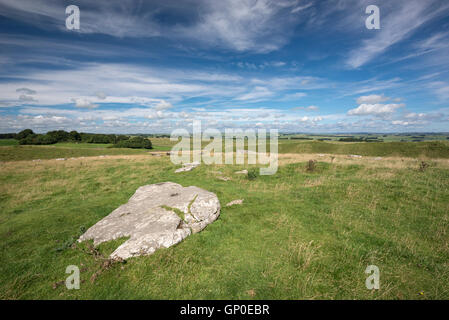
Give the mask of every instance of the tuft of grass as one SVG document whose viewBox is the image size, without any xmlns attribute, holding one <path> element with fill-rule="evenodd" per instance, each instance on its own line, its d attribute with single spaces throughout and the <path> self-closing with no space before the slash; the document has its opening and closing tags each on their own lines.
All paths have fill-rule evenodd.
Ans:
<svg viewBox="0 0 449 320">
<path fill-rule="evenodd" d="M 430 166 L 429 163 L 425 162 L 426 161 L 421 161 L 419 167 L 419 171 L 423 172 Z"/>
<path fill-rule="evenodd" d="M 193 203 L 194 203 L 198 196 L 199 195 L 195 195 L 193 199 L 189 202 L 187 210 L 187 211 L 196 221 L 196 216 L 195 218 L 191 211 L 191 207 Z"/>
<path fill-rule="evenodd" d="M 185 221 L 185 216 L 184 212 L 177 208 L 170 207 L 165 205 L 162 205 L 161 207 L 166 210 L 171 211 L 175 213 L 184 221 Z"/>
<path fill-rule="evenodd" d="M 87 229 L 83 226 L 81 226 L 77 235 L 69 237 L 69 238 L 60 245 L 55 248 L 56 253 L 57 252 L 60 252 L 65 250 L 71 248 L 73 245 L 77 240 L 86 230 Z"/>
<path fill-rule="evenodd" d="M 306 171 L 309 172 L 314 172 L 316 168 L 316 165 L 317 161 L 312 159 L 308 161 L 306 167 Z"/>
<path fill-rule="evenodd" d="M 247 179 L 251 181 L 251 180 L 255 180 L 259 175 L 259 169 L 254 167 L 253 168 L 249 168 L 248 171 L 247 175 Z"/>
</svg>

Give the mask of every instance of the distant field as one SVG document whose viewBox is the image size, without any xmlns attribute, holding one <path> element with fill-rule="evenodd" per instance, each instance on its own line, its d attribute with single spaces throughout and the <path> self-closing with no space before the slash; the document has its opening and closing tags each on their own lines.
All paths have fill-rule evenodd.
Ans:
<svg viewBox="0 0 449 320">
<path fill-rule="evenodd" d="M 285 141 L 280 139 L 279 146 L 279 153 L 321 153 L 344 154 L 353 154 L 367 156 L 395 156 L 408 157 L 449 158 L 449 142 L 444 141 L 426 142 L 375 142 L 369 143 L 365 142 L 351 143 L 339 142 L 303 141 L 302 142 L 293 140 Z"/>
<path fill-rule="evenodd" d="M 419 142 L 414 142 L 368 143 L 364 142 L 358 143 L 309 141 L 287 140 L 279 140 L 279 153 L 312 153 L 347 154 L 345 155 L 355 154 L 365 156 L 392 156 L 418 158 L 420 157 L 429 158 L 449 158 L 449 141 Z M 0 140 L 6 142 L 0 148 L 0 161 L 8 161 L 40 159 L 68 158 L 72 157 L 108 155 L 128 155 L 143 154 L 154 151 L 169 151 L 176 142 L 172 142 L 167 138 L 158 138 L 152 140 L 154 149 L 148 150 L 141 149 L 111 148 L 111 145 L 103 144 L 69 143 L 60 143 L 48 146 L 26 146 L 10 145 L 13 143 L 8 140 Z M 203 148 L 209 142 L 203 142 Z"/>
<path fill-rule="evenodd" d="M 408 157 L 449 158 L 449 140 L 416 142 L 350 142 L 328 141 L 289 140 L 279 139 L 279 153 L 322 153 L 345 154 L 349 155 L 354 154 L 366 156 L 391 156 Z M 159 138 L 152 143 L 164 146 L 169 150 L 177 142 L 172 142 L 167 138 Z M 202 141 L 202 147 L 206 146 L 209 142 Z M 267 150 L 269 150 L 269 142 L 267 142 Z M 247 143 L 245 143 L 245 150 L 247 147 Z"/>
<path fill-rule="evenodd" d="M 110 144 L 106 144 L 84 143 L 62 142 L 50 146 L 52 146 L 62 148 L 70 148 L 89 149 L 110 148 L 114 145 Z M 146 149 L 146 151 L 162 151 L 169 150 L 171 149 L 170 144 L 171 146 L 169 139 L 151 139 L 151 140 L 153 147 L 152 149 Z"/>
<path fill-rule="evenodd" d="M 342 138 L 351 137 L 359 139 L 373 139 L 382 140 L 385 142 L 417 142 L 417 140 L 422 141 L 434 141 L 449 140 L 449 134 L 425 134 L 417 133 L 415 134 L 349 134 L 327 135 L 297 134 L 285 134 L 281 135 L 281 139 L 288 139 L 295 140 L 295 139 L 314 140 L 337 141 Z"/>
<path fill-rule="evenodd" d="M 17 140 L 10 139 L 0 140 L 0 161 L 15 161 L 22 160 L 45 159 L 80 157 L 107 155 L 127 155 L 146 154 L 153 151 L 163 151 L 172 149 L 167 144 L 168 139 L 165 141 L 154 139 L 156 143 L 159 143 L 160 145 L 153 143 L 153 149 L 140 149 L 118 148 L 111 148 L 112 144 L 101 144 L 79 143 L 65 142 L 52 145 L 37 146 L 23 145 L 18 145 Z"/>
<path fill-rule="evenodd" d="M 51 145 L 46 145 L 49 147 L 68 148 L 90 149 L 93 148 L 105 148 L 112 147 L 112 144 L 108 144 L 88 143 L 83 143 L 65 142 L 61 142 Z"/>
<path fill-rule="evenodd" d="M 0 146 L 11 146 L 18 145 L 18 141 L 14 139 L 0 139 Z"/>
<path fill-rule="evenodd" d="M 84 157 L 106 155 L 116 155 L 139 154 L 144 154 L 150 152 L 147 150 L 138 149 L 110 148 L 87 148 L 79 147 L 73 148 L 53 146 L 4 146 L 0 148 L 0 161 L 16 161 L 21 160 L 44 159 L 69 158 L 74 157 Z"/>
</svg>

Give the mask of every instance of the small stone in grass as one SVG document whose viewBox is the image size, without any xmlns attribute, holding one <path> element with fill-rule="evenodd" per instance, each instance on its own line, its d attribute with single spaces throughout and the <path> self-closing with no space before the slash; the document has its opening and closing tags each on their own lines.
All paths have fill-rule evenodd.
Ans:
<svg viewBox="0 0 449 320">
<path fill-rule="evenodd" d="M 230 202 L 227 205 L 226 203 L 226 207 L 229 207 L 235 205 L 239 205 L 243 204 L 244 199 L 237 199 L 239 200 L 234 200 Z"/>
</svg>

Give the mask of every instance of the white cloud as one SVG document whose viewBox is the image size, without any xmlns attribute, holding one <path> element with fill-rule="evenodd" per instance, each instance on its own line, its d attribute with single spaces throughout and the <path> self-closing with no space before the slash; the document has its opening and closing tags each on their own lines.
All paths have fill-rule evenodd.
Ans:
<svg viewBox="0 0 449 320">
<path fill-rule="evenodd" d="M 312 106 L 304 107 L 295 107 L 291 109 L 294 110 L 302 110 L 311 111 L 315 111 L 319 110 L 319 107 L 318 106 L 310 105 Z"/>
<path fill-rule="evenodd" d="M 7 108 L 15 106 L 19 104 L 17 101 L 9 100 L 0 100 L 0 107 L 3 108 Z"/>
<path fill-rule="evenodd" d="M 27 88 L 19 88 L 15 90 L 17 91 L 16 92 L 28 95 L 35 95 L 37 92 L 34 90 Z"/>
<path fill-rule="evenodd" d="M 362 96 L 358 98 L 357 99 L 357 104 L 361 105 L 362 104 L 377 104 L 385 101 L 389 99 L 389 98 L 382 95 L 370 95 L 366 96 Z"/>
<path fill-rule="evenodd" d="M 239 51 L 269 52 L 278 49 L 286 43 L 288 38 L 292 33 L 293 27 L 299 20 L 297 15 L 291 14 L 290 10 L 294 7 L 294 2 L 287 0 L 280 0 L 276 1 L 264 0 L 255 1 L 247 0 L 224 0 L 211 2 L 207 1 L 202 4 L 204 8 L 199 23 L 193 26 L 179 28 L 174 32 L 182 35 L 183 37 L 192 38 L 208 44 L 224 46 Z"/>
<path fill-rule="evenodd" d="M 116 1 L 108 1 L 107 5 L 89 0 L 79 0 L 75 3 L 81 8 L 81 24 L 80 33 L 99 33 L 117 37 L 165 37 L 176 41 L 189 40 L 209 46 L 219 46 L 238 51 L 246 51 L 267 52 L 278 49 L 287 42 L 289 37 L 293 32 L 293 27 L 299 22 L 300 14 L 306 7 L 297 6 L 297 1 L 287 0 L 261 0 L 257 1 L 247 0 L 229 0 L 213 1 L 203 0 L 179 2 L 126 0 Z M 64 3 L 58 0 L 1 0 L 0 5 L 0 10 L 4 16 L 49 29 L 58 28 L 65 32 L 65 8 Z M 178 23 L 167 22 L 160 17 L 169 12 L 178 18 Z"/>
<path fill-rule="evenodd" d="M 311 2 L 304 5 L 300 6 L 298 6 L 296 7 L 291 10 L 291 13 L 296 13 L 311 7 L 314 4 Z"/>
<path fill-rule="evenodd" d="M 19 96 L 19 100 L 23 102 L 37 102 L 37 100 L 32 97 L 33 96 L 23 94 Z"/>
<path fill-rule="evenodd" d="M 164 110 L 168 109 L 173 108 L 173 105 L 170 103 L 164 100 L 159 101 L 155 106 L 155 109 L 158 110 Z"/>
<path fill-rule="evenodd" d="M 433 122 L 444 122 L 449 120 L 449 110 L 445 110 L 443 109 L 439 111 L 434 111 L 426 113 L 409 113 L 404 115 L 404 117 L 407 121 L 411 121 L 424 123 Z"/>
<path fill-rule="evenodd" d="M 445 32 L 438 32 L 420 42 L 416 45 L 417 47 L 425 52 L 427 52 L 430 50 L 440 49 L 445 48 L 449 46 L 448 41 L 449 36 L 449 32 L 447 31 Z"/>
<path fill-rule="evenodd" d="M 282 100 L 294 100 L 302 98 L 306 96 L 307 96 L 307 94 L 303 92 L 299 92 L 292 94 L 288 94 L 283 97 Z"/>
<path fill-rule="evenodd" d="M 286 62 L 280 61 L 273 61 L 269 62 L 266 62 L 259 64 L 247 62 L 239 62 L 235 64 L 240 68 L 243 68 L 253 70 L 262 70 L 268 67 L 275 67 L 277 68 L 282 67 L 286 65 Z"/>
<path fill-rule="evenodd" d="M 98 107 L 99 106 L 90 102 L 90 101 L 83 98 L 73 98 L 72 100 L 77 108 L 82 108 L 93 109 Z"/>
<path fill-rule="evenodd" d="M 428 84 L 427 87 L 433 90 L 440 100 L 445 100 L 443 101 L 449 100 L 449 83 L 442 81 L 435 81 Z"/>
<path fill-rule="evenodd" d="M 259 100 L 272 96 L 274 93 L 268 89 L 264 87 L 257 86 L 251 91 L 236 98 L 236 100 Z"/>
<path fill-rule="evenodd" d="M 413 121 L 394 120 L 394 121 L 390 122 L 394 125 L 405 126 L 409 126 L 419 124 L 419 122 Z"/>
<path fill-rule="evenodd" d="M 105 93 L 101 91 L 99 91 L 95 93 L 95 95 L 98 99 L 103 100 L 107 98 L 105 97 L 107 97 Z"/>
<path fill-rule="evenodd" d="M 403 104 L 361 104 L 361 105 L 354 109 L 352 109 L 348 111 L 348 115 L 361 116 L 373 115 L 374 116 L 383 116 L 388 115 L 394 113 L 397 109 L 406 106 Z"/>
<path fill-rule="evenodd" d="M 299 118 L 299 121 L 302 122 L 309 122 L 314 123 L 320 121 L 324 120 L 323 119 L 321 116 L 313 117 L 304 116 L 304 117 Z"/>
<path fill-rule="evenodd" d="M 149 119 L 163 119 L 167 117 L 168 115 L 162 111 L 161 110 L 157 110 L 159 111 L 152 112 L 146 117 Z"/>
</svg>

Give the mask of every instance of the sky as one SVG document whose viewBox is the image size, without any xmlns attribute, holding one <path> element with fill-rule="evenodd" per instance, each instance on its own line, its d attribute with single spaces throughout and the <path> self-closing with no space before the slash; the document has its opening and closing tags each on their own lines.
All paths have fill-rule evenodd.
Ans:
<svg viewBox="0 0 449 320">
<path fill-rule="evenodd" d="M 449 132 L 449 2 L 445 0 L 219 0 L 111 0 L 105 1 L 77 0 L 0 0 L 0 133 L 17 132 L 26 128 L 39 132 L 62 129 L 101 133 L 169 133 L 175 129 L 192 127 L 193 120 L 201 120 L 203 128 L 254 128 L 277 129 L 281 132 L 325 133 L 386 132 Z M 75 4 L 80 10 L 80 30 L 69 30 L 66 26 L 66 8 Z M 368 5 L 376 5 L 380 10 L 380 29 L 369 29 L 365 26 Z"/>
</svg>

